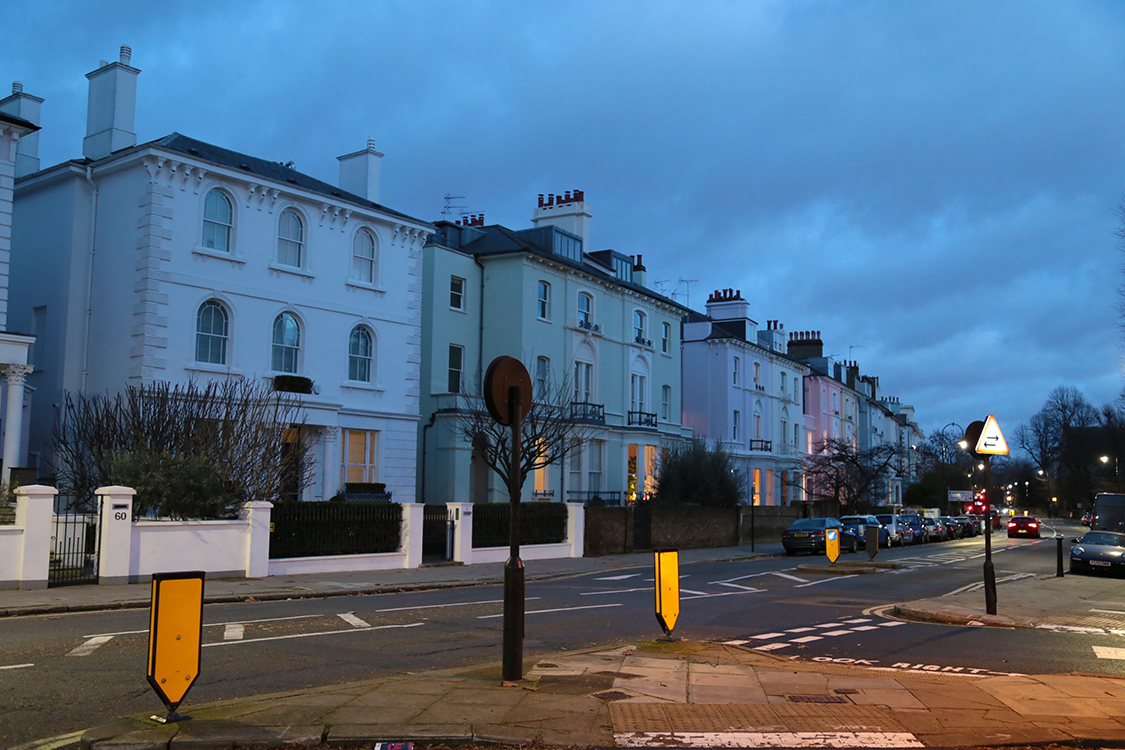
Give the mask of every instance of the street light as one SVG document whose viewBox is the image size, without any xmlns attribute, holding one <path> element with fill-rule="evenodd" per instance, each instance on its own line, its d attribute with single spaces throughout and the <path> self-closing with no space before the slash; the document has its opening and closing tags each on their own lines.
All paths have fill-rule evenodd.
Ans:
<svg viewBox="0 0 1125 750">
<path fill-rule="evenodd" d="M 963 434 L 964 430 L 957 422 L 950 422 L 941 428 L 939 432 L 942 436 L 941 444 L 942 454 L 942 477 L 945 487 L 946 495 L 945 499 L 947 512 L 950 510 L 949 505 L 949 484 L 947 475 L 946 450 L 946 440 L 945 431 L 949 426 L 957 427 L 959 431 Z M 962 439 L 958 443 L 961 450 L 967 449 L 967 442 Z"/>
</svg>

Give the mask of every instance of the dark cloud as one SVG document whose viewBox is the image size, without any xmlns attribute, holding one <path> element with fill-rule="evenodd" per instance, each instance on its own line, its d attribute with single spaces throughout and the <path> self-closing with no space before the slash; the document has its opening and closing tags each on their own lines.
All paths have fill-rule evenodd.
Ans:
<svg viewBox="0 0 1125 750">
<path fill-rule="evenodd" d="M 970 421 L 992 411 L 1012 430 L 1059 384 L 1075 385 L 1100 404 L 1121 389 L 1122 357 L 1114 308 L 1121 263 L 1115 235 L 1125 159 L 1125 5 L 1103 2 L 1006 2 L 630 3 L 571 2 L 547 6 L 518 3 L 58 2 L 0 6 L 0 73 L 46 99 L 41 150 L 47 164 L 78 155 L 84 128 L 86 73 L 127 42 L 140 69 L 137 135 L 151 140 L 174 130 L 263 157 L 285 160 L 322 179 L 335 179 L 336 156 L 361 147 L 370 134 L 385 153 L 383 199 L 397 209 L 436 220 L 447 192 L 496 223 L 526 226 L 537 193 L 583 188 L 594 209 L 592 244 L 645 255 L 650 277 L 685 292 L 691 278 L 691 305 L 701 307 L 708 288 L 739 287 L 759 320 L 780 319 L 791 330 L 822 329 L 828 352 L 857 361 L 891 394 L 916 405 L 923 427 Z"/>
</svg>

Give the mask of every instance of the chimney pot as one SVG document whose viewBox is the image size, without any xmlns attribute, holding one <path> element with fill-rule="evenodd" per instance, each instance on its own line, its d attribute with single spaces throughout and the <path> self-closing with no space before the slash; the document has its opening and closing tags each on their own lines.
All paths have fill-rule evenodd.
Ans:
<svg viewBox="0 0 1125 750">
<path fill-rule="evenodd" d="M 18 81 L 14 81 L 12 85 L 12 93 L 14 94 L 23 93 L 23 84 Z"/>
<path fill-rule="evenodd" d="M 374 137 L 369 135 L 367 139 L 367 150 L 372 151 L 376 151 L 375 141 Z"/>
<path fill-rule="evenodd" d="M 125 65 L 129 65 L 131 60 L 132 48 L 128 45 L 122 45 L 120 48 L 120 62 Z"/>
</svg>

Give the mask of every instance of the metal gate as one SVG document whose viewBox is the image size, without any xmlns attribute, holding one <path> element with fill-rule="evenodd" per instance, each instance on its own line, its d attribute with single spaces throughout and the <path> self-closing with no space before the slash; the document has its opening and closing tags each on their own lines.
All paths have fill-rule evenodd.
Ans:
<svg viewBox="0 0 1125 750">
<path fill-rule="evenodd" d="M 452 543 L 453 537 L 453 523 L 450 510 L 444 505 L 436 505 L 426 504 L 423 508 L 423 562 L 442 562 L 452 559 L 453 555 Z"/>
<path fill-rule="evenodd" d="M 48 579 L 48 586 L 57 586 L 98 583 L 99 538 L 98 525 L 99 510 L 97 501 L 92 501 L 93 507 L 80 504 L 74 507 L 57 509 L 55 516 Z"/>
<path fill-rule="evenodd" d="M 633 513 L 633 549 L 649 549 L 651 546 L 651 506 L 646 502 L 638 502 L 632 507 Z"/>
</svg>

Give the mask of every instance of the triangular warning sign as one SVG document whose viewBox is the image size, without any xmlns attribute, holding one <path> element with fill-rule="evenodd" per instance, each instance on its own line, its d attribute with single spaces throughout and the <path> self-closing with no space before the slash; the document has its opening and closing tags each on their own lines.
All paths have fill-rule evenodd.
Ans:
<svg viewBox="0 0 1125 750">
<path fill-rule="evenodd" d="M 990 414 L 986 420 L 975 448 L 975 452 L 979 454 L 996 455 L 1009 455 L 1009 449 L 1005 439 L 994 416 Z"/>
</svg>

